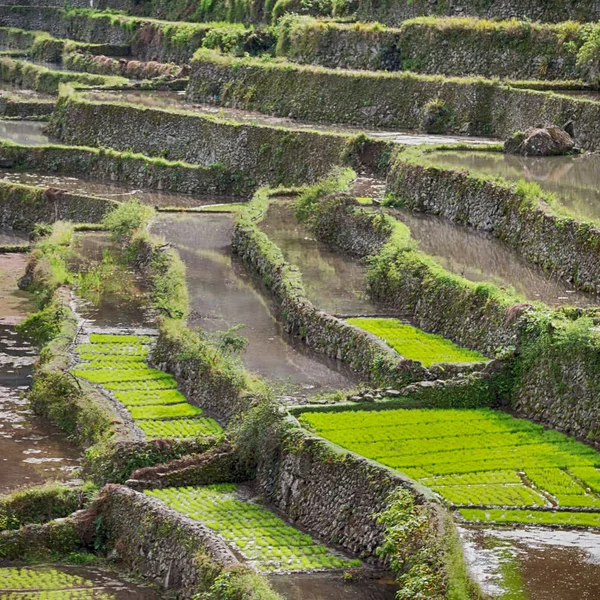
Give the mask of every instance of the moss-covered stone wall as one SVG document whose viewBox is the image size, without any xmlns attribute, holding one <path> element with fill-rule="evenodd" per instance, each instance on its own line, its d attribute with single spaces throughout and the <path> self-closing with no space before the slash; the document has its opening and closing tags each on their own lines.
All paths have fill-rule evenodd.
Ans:
<svg viewBox="0 0 600 600">
<path fill-rule="evenodd" d="M 539 266 L 553 276 L 557 276 L 584 291 L 597 292 L 600 288 L 600 228 L 593 224 L 555 214 L 545 201 L 544 196 L 521 190 L 517 184 L 486 179 L 469 173 L 419 164 L 417 151 L 400 152 L 388 176 L 387 189 L 398 204 L 416 211 L 441 215 L 453 221 L 488 231 L 511 245 L 528 261 Z"/>
<path fill-rule="evenodd" d="M 398 28 L 387 28 L 377 24 L 347 24 L 304 17 L 288 17 L 279 24 L 278 54 L 298 62 L 321 65 L 325 67 L 392 71 L 407 70 L 423 73 L 457 76 L 474 75 L 515 79 L 576 79 L 584 73 L 577 67 L 577 52 L 583 43 L 584 26 L 574 23 L 544 25 L 515 21 L 489 21 L 466 18 L 446 19 L 420 18 L 407 21 Z"/>
<path fill-rule="evenodd" d="M 14 162 L 13 169 L 53 172 L 103 181 L 116 181 L 142 188 L 150 188 L 188 194 L 247 195 L 254 189 L 253 179 L 238 171 L 229 170 L 218 164 L 207 167 L 145 156 L 128 152 L 120 152 L 109 149 L 52 145 L 34 147 L 0 142 L 0 157 Z"/>
<path fill-rule="evenodd" d="M 193 61 L 188 96 L 189 100 L 262 111 L 266 113 L 317 122 L 346 123 L 364 126 L 415 129 L 425 126 L 424 121 L 432 107 L 444 106 L 445 120 L 435 133 L 452 132 L 462 134 L 504 137 L 540 123 L 562 125 L 570 120 L 574 121 L 578 143 L 587 150 L 600 149 L 600 103 L 584 99 L 512 87 L 493 80 L 419 75 L 411 73 L 376 73 L 336 70 L 275 62 L 262 62 L 252 58 L 238 59 L 202 50 L 197 52 Z"/>
<path fill-rule="evenodd" d="M 106 199 L 63 192 L 59 190 L 46 189 L 25 185 L 0 182 L 0 227 L 27 231 L 31 230 L 36 223 L 52 223 L 58 220 L 72 220 L 78 222 L 98 223 L 109 209 L 114 206 L 114 202 Z"/>
<path fill-rule="evenodd" d="M 119 150 L 131 150 L 151 156 L 209 166 L 219 163 L 227 170 L 241 172 L 254 184 L 291 185 L 312 182 L 323 176 L 333 167 L 351 158 L 358 136 L 329 134 L 308 130 L 295 130 L 229 121 L 208 114 L 179 112 L 113 103 L 91 103 L 75 96 L 65 96 L 60 98 L 51 122 L 51 131 L 61 142 L 78 145 L 110 147 Z M 376 143 L 380 151 L 387 148 L 386 142 Z"/>
<path fill-rule="evenodd" d="M 351 0 L 340 6 L 339 12 L 343 14 L 355 14 L 360 21 L 376 21 L 392 26 L 397 26 L 407 19 L 425 15 L 473 16 L 494 19 L 518 18 L 544 22 L 558 22 L 571 20 L 587 22 L 600 20 L 600 4 L 595 0 L 567 0 L 563 1 L 551 0 L 466 0 L 459 4 L 448 0 L 399 0 Z"/>
</svg>

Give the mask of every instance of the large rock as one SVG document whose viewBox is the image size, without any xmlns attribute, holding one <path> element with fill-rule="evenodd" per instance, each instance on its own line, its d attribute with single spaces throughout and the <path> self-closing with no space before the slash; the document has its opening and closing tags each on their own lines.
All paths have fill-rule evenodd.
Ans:
<svg viewBox="0 0 600 600">
<path fill-rule="evenodd" d="M 543 128 L 533 128 L 529 129 L 525 132 L 517 132 L 504 143 L 504 152 L 508 154 L 518 154 L 524 156 L 544 156 L 563 155 L 572 152 L 575 147 L 575 142 L 565 130 L 557 126 L 551 126 Z"/>
</svg>

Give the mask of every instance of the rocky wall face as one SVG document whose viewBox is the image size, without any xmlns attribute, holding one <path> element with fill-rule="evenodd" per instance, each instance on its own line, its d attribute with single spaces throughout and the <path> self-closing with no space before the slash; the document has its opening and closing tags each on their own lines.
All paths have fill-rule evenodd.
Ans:
<svg viewBox="0 0 600 600">
<path fill-rule="evenodd" d="M 207 168 L 197 165 L 170 164 L 159 160 L 149 160 L 145 157 L 113 152 L 99 152 L 91 149 L 75 148 L 60 146 L 31 147 L 0 144 L 0 158 L 15 162 L 21 169 L 51 172 L 58 172 L 93 179 L 126 183 L 136 187 L 156 189 L 189 194 L 248 195 L 256 186 L 252 178 L 241 173 L 221 168 Z M 13 113 L 17 103 L 6 102 L 6 114 Z M 29 107 L 29 103 L 18 103 L 18 108 L 22 111 Z M 36 109 L 36 103 L 32 103 L 32 107 Z M 0 100 L 0 113 L 3 105 Z"/>
<path fill-rule="evenodd" d="M 377 21 L 390 26 L 399 26 L 404 20 L 423 15 L 471 16 L 495 19 L 525 18 L 532 21 L 549 22 L 558 22 L 571 20 L 586 22 L 600 20 L 600 2 L 596 0 L 528 0 L 465 0 L 458 2 L 451 0 L 420 0 L 395 2 L 391 0 L 359 0 L 349 4 L 350 10 L 361 21 Z"/>
<path fill-rule="evenodd" d="M 537 123 L 562 125 L 571 119 L 574 123 L 577 144 L 589 151 L 600 149 L 600 103 L 556 94 L 509 87 L 493 80 L 468 78 L 452 79 L 408 73 L 376 73 L 343 71 L 281 63 L 261 63 L 254 59 L 236 59 L 201 50 L 192 62 L 188 99 L 197 102 L 209 102 L 316 122 L 345 123 L 369 127 L 385 127 L 415 130 L 425 126 L 431 105 L 443 106 L 446 117 L 437 133 L 453 133 L 504 138 L 519 130 L 524 130 Z"/>
<path fill-rule="evenodd" d="M 115 485 L 104 488 L 91 510 L 101 518 L 101 525 L 97 534 L 113 559 L 128 569 L 150 580 L 162 589 L 178 593 L 183 598 L 190 598 L 210 586 L 210 578 L 223 567 L 237 567 L 239 563 L 227 545 L 204 525 L 168 508 L 160 501 L 124 487 Z"/>
<path fill-rule="evenodd" d="M 276 185 L 306 184 L 326 175 L 332 168 L 343 161 L 343 153 L 350 138 L 340 135 L 330 135 L 307 131 L 294 131 L 265 126 L 241 124 L 201 115 L 175 113 L 154 109 L 113 104 L 94 104 L 78 100 L 63 100 L 59 103 L 52 122 L 52 133 L 65 143 L 78 145 L 110 147 L 119 150 L 131 150 L 145 154 L 207 166 L 219 163 L 227 169 L 245 172 L 257 183 Z"/>
<path fill-rule="evenodd" d="M 600 380 L 598 376 L 598 361 L 597 352 L 579 348 L 569 352 L 555 353 L 550 357 L 541 353 L 530 367 L 522 371 L 515 387 L 513 408 L 519 417 L 526 418 L 576 438 L 595 447 L 600 449 Z"/>
<path fill-rule="evenodd" d="M 575 79 L 578 75 L 576 64 L 577 53 L 564 44 L 572 39 L 579 48 L 583 42 L 576 26 L 572 36 L 567 40 L 550 26 L 514 25 L 479 27 L 476 21 L 468 24 L 405 22 L 397 29 L 374 28 L 367 25 L 354 26 L 300 18 L 281 31 L 277 53 L 299 63 L 319 65 L 330 68 L 397 71 L 407 70 L 422 73 L 455 76 L 476 75 L 488 77 L 506 77 L 512 79 Z"/>
<path fill-rule="evenodd" d="M 316 533 L 327 543 L 337 546 L 361 558 L 381 562 L 375 551 L 383 540 L 383 527 L 377 523 L 374 514 L 386 508 L 388 495 L 400 485 L 413 491 L 418 502 L 423 502 L 424 498 L 413 486 L 412 482 L 386 468 L 347 452 L 333 451 L 327 443 L 296 427 L 287 432 L 281 443 L 277 462 L 264 461 L 258 468 L 257 483 L 275 507 L 283 512 L 297 525 Z"/>
<path fill-rule="evenodd" d="M 37 188 L 25 185 L 0 183 L 0 227 L 27 231 L 31 230 L 36 223 L 52 223 L 58 220 L 95 223 L 100 222 L 105 213 L 114 206 L 114 202 L 105 199 L 66 193 L 59 190 Z"/>
<path fill-rule="evenodd" d="M 518 193 L 514 185 L 497 183 L 478 178 L 463 172 L 458 172 L 403 162 L 401 156 L 388 177 L 388 191 L 396 195 L 401 203 L 412 210 L 440 215 L 451 220 L 491 232 L 514 247 L 525 259 L 552 274 L 574 284 L 575 288 L 596 293 L 600 288 L 600 228 L 574 219 L 554 215 L 535 198 L 526 199 Z"/>
</svg>

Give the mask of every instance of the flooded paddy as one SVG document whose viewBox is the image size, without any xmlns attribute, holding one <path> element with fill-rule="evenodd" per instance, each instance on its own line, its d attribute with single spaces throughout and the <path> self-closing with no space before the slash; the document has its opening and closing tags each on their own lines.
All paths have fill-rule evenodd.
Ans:
<svg viewBox="0 0 600 600">
<path fill-rule="evenodd" d="M 231 256 L 231 238 L 234 222 L 230 215 L 206 214 L 202 215 L 159 215 L 152 227 L 152 233 L 162 236 L 178 250 L 187 270 L 187 279 L 192 314 L 188 320 L 190 324 L 212 333 L 223 331 L 242 323 L 244 327 L 236 333 L 248 339 L 248 347 L 240 358 L 248 369 L 271 380 L 291 384 L 295 393 L 300 395 L 351 387 L 357 382 L 355 376 L 341 363 L 310 351 L 303 342 L 287 334 L 272 313 L 268 299 L 262 293 L 259 286 Z"/>
<path fill-rule="evenodd" d="M 6 140 L 25 145 L 45 145 L 51 143 L 51 140 L 44 132 L 47 123 L 37 121 L 17 120 L 0 120 L 0 140 Z"/>
<path fill-rule="evenodd" d="M 533 529 L 483 529 L 460 527 L 459 532 L 463 542 L 466 561 L 474 578 L 491 598 L 518 600 L 595 600 L 600 597 L 600 534 L 587 531 L 557 531 Z"/>
<path fill-rule="evenodd" d="M 79 287 L 86 290 L 85 294 L 76 293 L 74 300 L 77 312 L 88 326 L 107 328 L 137 328 L 154 326 L 155 313 L 148 306 L 148 300 L 142 288 L 142 282 L 134 272 L 114 264 L 109 251 L 112 246 L 108 233 L 86 233 L 77 235 L 73 250 L 80 258 L 75 258 L 73 264 L 81 276 Z M 100 273 L 98 279 L 90 282 L 84 274 L 93 272 Z"/>
<path fill-rule="evenodd" d="M 345 582 L 340 574 L 317 573 L 311 574 L 302 574 L 276 575 L 269 576 L 269 581 L 276 592 L 280 593 L 286 600 L 395 600 L 398 588 L 392 577 L 385 579 L 361 579 L 357 581 Z"/>
<path fill-rule="evenodd" d="M 293 207 L 290 202 L 281 201 L 272 204 L 264 220 L 260 223 L 260 227 L 281 250 L 285 259 L 300 269 L 303 281 L 308 297 L 318 309 L 337 315 L 365 315 L 384 314 L 384 310 L 370 300 L 367 295 L 366 265 L 353 258 L 341 253 L 332 251 L 325 244 L 318 242 L 304 226 L 296 221 Z"/>
<path fill-rule="evenodd" d="M 58 598 L 86 600 L 98 599 L 107 600 L 157 600 L 162 597 L 154 589 L 131 582 L 111 571 L 102 568 L 58 565 L 47 566 L 43 565 L 37 566 L 3 566 L 0 562 L 0 598 L 20 598 L 35 599 Z"/>
<path fill-rule="evenodd" d="M 412 131 L 396 130 L 369 130 L 359 127 L 344 125 L 325 125 L 281 117 L 276 117 L 257 112 L 202 104 L 187 104 L 184 92 L 166 91 L 95 91 L 83 93 L 88 100 L 108 102 L 123 102 L 141 105 L 153 108 L 181 110 L 257 125 L 303 129 L 344 134 L 353 134 L 364 133 L 371 137 L 407 145 L 448 143 L 493 144 L 499 142 L 490 138 L 475 138 L 459 136 L 418 134 Z"/>
<path fill-rule="evenodd" d="M 3 181 L 41 187 L 53 187 L 62 189 L 72 193 L 82 194 L 102 197 L 120 201 L 136 198 L 144 204 L 158 208 L 176 207 L 181 208 L 192 208 L 220 204 L 239 202 L 239 197 L 208 195 L 195 195 L 148 189 L 142 189 L 115 182 L 105 181 L 97 181 L 76 177 L 66 176 L 58 174 L 47 174 L 35 172 L 7 170 L 3 168 L 0 172 L 0 180 Z"/>
<path fill-rule="evenodd" d="M 24 395 L 30 386 L 33 364 L 37 358 L 35 349 L 15 331 L 15 325 L 30 311 L 35 309 L 31 295 L 18 289 L 16 285 L 18 279 L 24 274 L 27 257 L 20 254 L 0 254 L 0 495 L 24 486 L 39 484 L 49 480 L 68 480 L 74 476 L 73 472 L 79 464 L 79 452 L 67 442 L 64 435 L 44 420 L 33 415 Z"/>
<path fill-rule="evenodd" d="M 576 291 L 560 280 L 546 276 L 542 271 L 529 265 L 509 246 L 488 233 L 452 223 L 441 217 L 418 214 L 405 210 L 390 210 L 391 213 L 410 228 L 412 237 L 418 241 L 420 250 L 430 255 L 446 269 L 473 282 L 491 282 L 504 289 L 514 289 L 516 293 L 529 301 L 540 301 L 552 306 L 567 304 L 584 307 L 598 305 L 599 299 L 594 295 Z"/>
<path fill-rule="evenodd" d="M 428 162 L 444 168 L 467 170 L 476 174 L 495 177 L 499 176 L 514 182 L 522 179 L 535 182 L 545 191 L 555 195 L 558 208 L 563 209 L 578 218 L 600 222 L 600 154 L 587 154 L 571 156 L 529 157 L 506 155 L 499 152 L 440 151 L 425 155 Z"/>
</svg>

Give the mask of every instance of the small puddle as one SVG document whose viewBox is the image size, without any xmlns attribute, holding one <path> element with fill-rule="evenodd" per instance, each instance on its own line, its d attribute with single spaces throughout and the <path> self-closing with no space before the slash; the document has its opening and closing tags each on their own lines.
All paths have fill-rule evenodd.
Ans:
<svg viewBox="0 0 600 600">
<path fill-rule="evenodd" d="M 182 110 L 258 125 L 304 129 L 344 134 L 356 134 L 363 133 L 371 137 L 408 145 L 450 143 L 494 144 L 499 142 L 490 138 L 477 138 L 458 136 L 417 134 L 411 131 L 397 130 L 383 130 L 379 129 L 367 130 L 360 127 L 345 125 L 327 125 L 319 124 L 287 118 L 270 116 L 262 113 L 203 104 L 186 104 L 185 92 L 168 91 L 127 91 L 85 92 L 84 97 L 93 101 L 116 102 L 126 102 L 154 108 Z"/>
<path fill-rule="evenodd" d="M 159 600 L 162 596 L 152 588 L 131 582 L 114 572 L 102 568 L 59 565 L 37 566 L 24 565 L 18 566 L 14 563 L 0 563 L 0 598 L 26 598 L 31 600 L 63 597 L 66 598 L 114 600 Z"/>
<path fill-rule="evenodd" d="M 426 155 L 427 162 L 446 168 L 467 170 L 474 173 L 489 176 L 499 176 L 512 181 L 522 179 L 535 182 L 545 191 L 555 194 L 558 206 L 566 210 L 575 217 L 600 222 L 600 155 L 588 154 L 572 156 L 536 157 L 524 157 L 504 154 L 499 152 L 440 151 Z"/>
<path fill-rule="evenodd" d="M 481 586 L 484 592 L 494 598 L 516 600 L 595 600 L 600 597 L 600 534 L 587 531 L 556 531 L 537 529 L 481 529 L 460 527 L 459 531 L 463 542 L 466 561 L 474 578 Z"/>
<path fill-rule="evenodd" d="M 103 197 L 119 201 L 123 201 L 134 198 L 147 205 L 159 208 L 172 207 L 191 208 L 223 203 L 233 203 L 241 201 L 239 197 L 208 195 L 196 195 L 144 189 L 132 187 L 125 184 L 105 181 L 99 182 L 77 177 L 70 177 L 62 175 L 17 171 L 2 169 L 0 173 L 0 180 L 9 182 L 42 187 L 55 187 L 73 193 Z"/>
<path fill-rule="evenodd" d="M 367 315 L 384 314 L 384 310 L 369 300 L 367 293 L 366 265 L 344 254 L 334 252 L 324 244 L 317 241 L 305 227 L 297 222 L 291 203 L 280 201 L 271 205 L 264 220 L 260 223 L 260 227 L 281 250 L 286 260 L 299 268 L 308 297 L 318 309 L 337 315 Z"/>
<path fill-rule="evenodd" d="M 25 317 L 27 312 L 35 309 L 31 295 L 17 289 L 16 281 L 24 274 L 27 256 L 19 254 L 0 254 L 0 495 L 24 486 L 40 484 L 50 480 L 71 478 L 79 463 L 79 452 L 67 442 L 64 435 L 44 420 L 33 415 L 24 396 L 30 386 L 33 364 L 37 358 L 35 349 L 15 332 L 15 324 Z"/>
<path fill-rule="evenodd" d="M 86 325 L 104 328 L 132 328 L 153 327 L 155 323 L 155 314 L 148 306 L 147 298 L 142 289 L 142 283 L 139 277 L 133 272 L 119 267 L 113 275 L 109 270 L 105 276 L 109 281 L 102 282 L 97 292 L 93 291 L 88 295 L 93 296 L 93 301 L 84 299 L 79 294 L 75 294 L 75 305 L 78 314 L 86 321 Z M 86 233 L 77 236 L 74 249 L 84 260 L 79 262 L 75 261 L 73 267 L 81 272 L 98 270 L 105 254 L 113 246 L 107 233 Z M 114 278 L 116 273 L 119 285 L 114 290 L 110 280 Z"/>
<path fill-rule="evenodd" d="M 587 294 L 573 290 L 559 280 L 548 278 L 539 270 L 529 265 L 509 246 L 488 233 L 452 223 L 443 218 L 432 215 L 415 214 L 405 210 L 391 210 L 390 212 L 409 227 L 413 238 L 419 242 L 419 249 L 431 256 L 446 269 L 474 282 L 491 282 L 503 288 L 512 288 L 520 295 L 531 301 L 539 301 L 551 306 L 570 304 L 583 307 L 598 305 L 598 298 L 591 294 Z"/>
<path fill-rule="evenodd" d="M 241 358 L 248 369 L 272 380 L 291 383 L 298 395 L 348 388 L 356 384 L 356 378 L 342 363 L 311 352 L 302 341 L 286 334 L 271 312 L 269 303 L 241 265 L 237 264 L 231 257 L 231 240 L 233 221 L 230 215 L 208 214 L 196 215 L 158 216 L 152 227 L 153 233 L 162 236 L 178 250 L 186 266 L 192 313 L 188 322 L 209 332 L 223 331 L 239 324 L 245 324 L 238 334 L 248 339 L 248 346 Z"/>
<path fill-rule="evenodd" d="M 0 139 L 4 140 L 8 140 L 19 144 L 35 146 L 44 145 L 51 143 L 50 138 L 44 134 L 44 130 L 47 124 L 44 122 L 20 120 L 0 120 Z"/>
<path fill-rule="evenodd" d="M 356 581 L 344 581 L 343 576 L 339 574 L 323 573 L 304 573 L 306 574 L 272 575 L 268 579 L 275 591 L 282 595 L 287 600 L 395 600 L 398 587 L 391 577 L 387 579 L 360 579 Z"/>
</svg>

